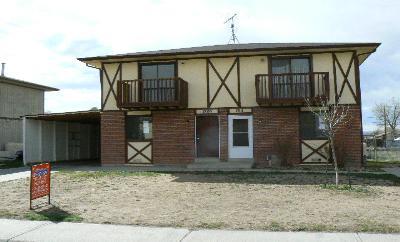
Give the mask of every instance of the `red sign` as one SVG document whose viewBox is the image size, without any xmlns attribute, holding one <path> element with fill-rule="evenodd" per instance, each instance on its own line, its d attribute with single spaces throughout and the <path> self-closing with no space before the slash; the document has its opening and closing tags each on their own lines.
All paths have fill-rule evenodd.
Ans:
<svg viewBox="0 0 400 242">
<path fill-rule="evenodd" d="M 31 175 L 30 196 L 30 200 L 32 200 L 45 196 L 49 195 L 49 204 L 50 202 L 50 180 L 51 170 L 50 163 L 45 163 L 41 164 L 35 165 L 31 167 Z"/>
</svg>

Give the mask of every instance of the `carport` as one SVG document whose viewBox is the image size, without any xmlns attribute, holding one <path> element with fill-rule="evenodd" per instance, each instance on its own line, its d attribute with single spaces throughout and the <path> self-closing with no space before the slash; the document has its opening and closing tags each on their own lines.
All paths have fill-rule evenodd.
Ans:
<svg viewBox="0 0 400 242">
<path fill-rule="evenodd" d="M 30 115 L 23 117 L 23 158 L 24 164 L 46 161 L 56 162 L 75 161 L 97 161 L 99 164 L 100 150 L 100 111 L 81 111 L 79 112 L 53 113 L 47 114 Z"/>
</svg>

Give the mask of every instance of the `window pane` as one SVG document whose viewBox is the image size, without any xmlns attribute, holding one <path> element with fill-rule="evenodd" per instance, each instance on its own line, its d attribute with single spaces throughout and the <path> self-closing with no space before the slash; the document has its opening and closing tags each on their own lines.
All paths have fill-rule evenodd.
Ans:
<svg viewBox="0 0 400 242">
<path fill-rule="evenodd" d="M 175 77 L 175 65 L 173 64 L 161 64 L 159 65 L 158 66 L 158 78 L 170 78 Z"/>
<path fill-rule="evenodd" d="M 157 79 L 157 65 L 141 65 L 141 79 Z"/>
<path fill-rule="evenodd" d="M 130 116 L 129 115 L 126 119 L 126 136 L 128 139 L 137 140 L 151 139 L 152 137 L 152 122 L 151 117 Z"/>
<path fill-rule="evenodd" d="M 310 70 L 309 59 L 307 58 L 294 58 L 296 59 L 291 59 L 291 73 L 308 73 Z"/>
<path fill-rule="evenodd" d="M 233 132 L 248 132 L 248 119 L 233 119 Z"/>
<path fill-rule="evenodd" d="M 325 138 L 324 132 L 323 131 L 325 126 L 318 116 L 311 112 L 301 112 L 300 115 L 300 134 L 302 139 L 318 139 Z"/>
<path fill-rule="evenodd" d="M 233 133 L 233 146 L 249 146 L 249 144 L 248 133 Z"/>
<path fill-rule="evenodd" d="M 315 136 L 315 125 L 314 114 L 311 112 L 301 112 L 300 115 L 300 126 L 301 138 L 304 139 L 313 139 Z"/>
<path fill-rule="evenodd" d="M 272 62 L 272 74 L 290 73 L 290 59 L 284 59 L 278 58 L 280 59 L 272 59 L 271 64 Z"/>
</svg>

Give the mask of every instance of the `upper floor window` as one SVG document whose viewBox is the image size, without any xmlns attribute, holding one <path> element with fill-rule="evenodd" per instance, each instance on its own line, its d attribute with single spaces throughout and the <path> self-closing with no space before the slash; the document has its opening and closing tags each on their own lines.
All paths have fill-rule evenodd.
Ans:
<svg viewBox="0 0 400 242">
<path fill-rule="evenodd" d="M 275 58 L 272 58 L 271 62 L 272 68 L 272 74 L 293 73 L 306 73 L 310 72 L 310 59 L 307 57 L 279 57 Z"/>
<path fill-rule="evenodd" d="M 174 63 L 141 63 L 140 66 L 140 79 L 155 79 L 168 78 L 172 78 L 176 76 L 176 64 Z"/>
<path fill-rule="evenodd" d="M 143 98 L 142 96 L 144 102 L 164 102 L 173 101 L 175 98 L 175 87 L 176 67 L 176 63 L 167 62 L 165 63 L 143 63 L 139 65 L 140 71 L 140 79 L 143 79 Z"/>
<path fill-rule="evenodd" d="M 290 98 L 295 98 L 295 99 L 308 97 L 310 94 L 310 76 L 305 73 L 310 73 L 310 59 L 307 57 L 277 57 L 271 59 L 272 89 L 272 94 L 274 98 L 279 98 L 283 99 Z"/>
</svg>

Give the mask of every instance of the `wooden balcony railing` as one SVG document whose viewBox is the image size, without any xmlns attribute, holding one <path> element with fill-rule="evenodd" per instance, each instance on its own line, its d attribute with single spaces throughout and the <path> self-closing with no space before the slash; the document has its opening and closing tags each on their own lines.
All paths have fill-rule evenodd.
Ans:
<svg viewBox="0 0 400 242">
<path fill-rule="evenodd" d="M 187 82 L 180 78 L 164 78 L 160 79 L 146 79 L 128 80 L 118 81 L 117 86 L 117 90 L 118 106 L 122 108 L 133 109 L 150 109 L 183 108 L 187 108 L 188 102 L 188 86 Z"/>
<path fill-rule="evenodd" d="M 311 72 L 309 73 L 295 73 L 273 74 L 259 74 L 255 76 L 256 94 L 256 101 L 261 106 L 268 106 L 274 104 L 283 104 L 287 103 L 300 105 L 304 104 L 306 98 L 313 100 L 320 98 L 329 98 L 329 72 Z"/>
</svg>

